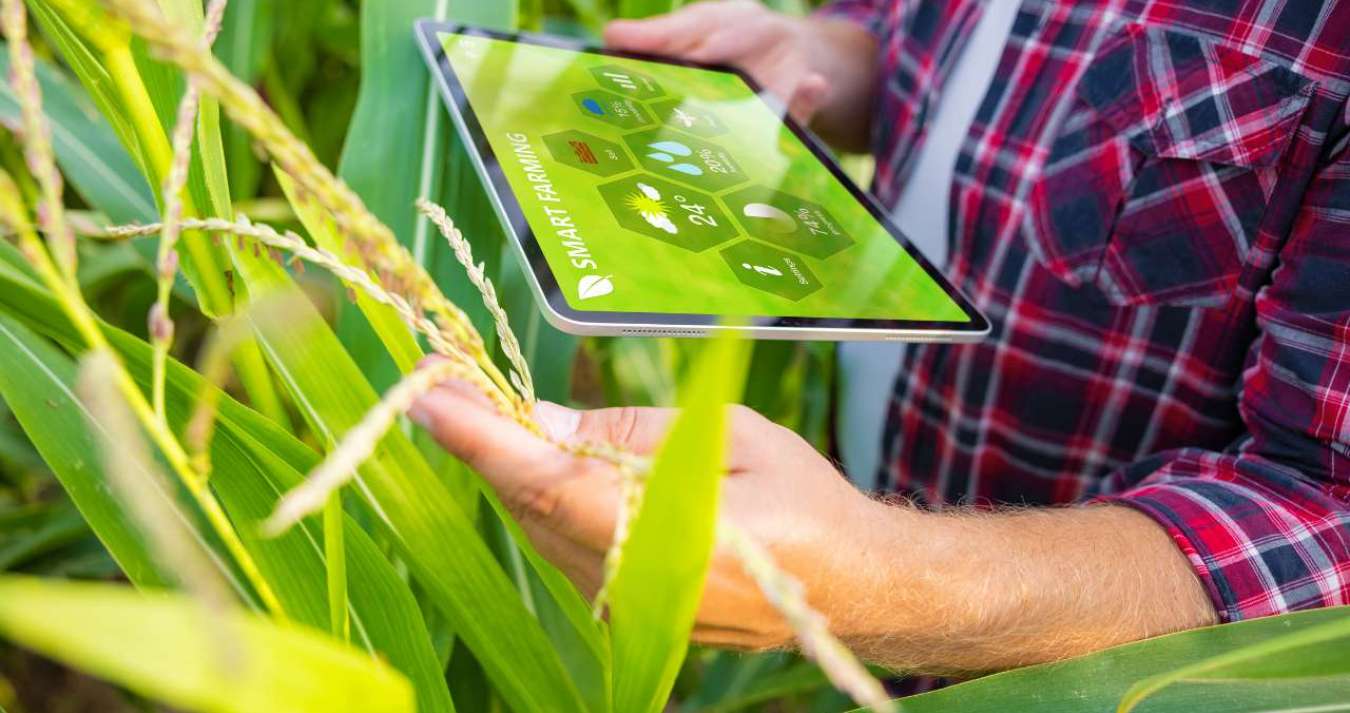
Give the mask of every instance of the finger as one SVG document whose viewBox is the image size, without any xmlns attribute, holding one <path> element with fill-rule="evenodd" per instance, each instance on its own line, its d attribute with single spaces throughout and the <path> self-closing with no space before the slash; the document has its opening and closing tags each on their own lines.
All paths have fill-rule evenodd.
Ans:
<svg viewBox="0 0 1350 713">
<path fill-rule="evenodd" d="M 827 80 L 818 73 L 812 72 L 802 79 L 794 91 L 789 104 L 789 113 L 797 121 L 802 124 L 808 124 L 825 104 L 828 98 L 829 88 Z"/>
<path fill-rule="evenodd" d="M 566 537 L 601 548 L 612 536 L 619 495 L 617 470 L 598 462 L 579 459 L 547 442 L 513 420 L 499 414 L 475 386 L 452 379 L 420 399 L 409 412 L 410 419 L 427 429 L 442 446 L 483 476 L 514 512 L 524 520 L 536 519 Z"/>
<path fill-rule="evenodd" d="M 603 39 L 606 46 L 614 49 L 638 52 L 679 55 L 698 45 L 711 29 L 709 17 L 698 4 L 670 14 L 639 20 L 615 20 L 606 25 L 603 32 Z"/>
<path fill-rule="evenodd" d="M 756 52 L 759 38 L 756 34 L 747 35 L 743 29 L 738 32 L 736 28 L 717 24 L 702 39 L 696 46 L 692 46 L 683 56 L 689 61 L 707 64 L 730 63 L 740 58 L 751 56 Z"/>
<path fill-rule="evenodd" d="M 612 523 L 603 546 L 597 548 L 590 542 L 580 542 L 553 529 L 527 521 L 521 523 L 523 529 L 538 553 L 563 572 L 588 599 L 593 597 L 603 579 L 604 557 L 613 536 Z"/>
<path fill-rule="evenodd" d="M 664 440 L 678 411 L 673 409 L 634 407 L 618 407 L 578 412 L 574 430 L 569 440 L 576 442 L 607 443 L 639 455 L 645 455 L 654 452 Z"/>
<path fill-rule="evenodd" d="M 664 438 L 677 412 L 672 409 L 623 407 L 578 411 L 550 402 L 539 402 L 535 408 L 535 418 L 550 438 L 560 443 L 589 443 L 608 444 L 636 454 L 646 454 L 654 451 Z"/>
<path fill-rule="evenodd" d="M 452 379 L 437 387 L 417 401 L 409 411 L 409 418 L 430 432 L 441 446 L 487 478 L 498 491 L 514 492 L 545 473 L 551 475 L 558 470 L 560 452 L 515 421 L 500 414 L 474 385 Z"/>
</svg>

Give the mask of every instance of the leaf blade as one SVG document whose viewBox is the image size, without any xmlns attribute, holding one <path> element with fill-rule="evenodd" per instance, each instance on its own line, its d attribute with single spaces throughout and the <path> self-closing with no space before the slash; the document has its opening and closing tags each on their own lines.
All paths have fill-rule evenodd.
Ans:
<svg viewBox="0 0 1350 713">
<path fill-rule="evenodd" d="M 106 584 L 62 583 L 12 576 L 0 578 L 0 632 L 10 639 L 174 705 L 196 710 L 228 713 L 263 710 L 286 711 L 369 711 L 383 713 L 406 713 L 413 710 L 413 693 L 405 678 L 381 663 L 314 633 L 239 612 L 218 612 L 219 626 L 203 625 L 206 612 L 197 601 L 166 592 L 135 593 L 129 588 Z M 212 634 L 228 635 L 239 648 L 231 669 Z"/>
<path fill-rule="evenodd" d="M 614 662 L 622 662 L 623 675 L 614 677 L 614 709 L 622 711 L 658 711 L 664 705 L 681 663 L 710 562 L 726 446 L 727 404 L 735 401 L 743 384 L 748 358 L 747 344 L 723 335 L 706 345 L 685 385 L 681 411 L 657 455 L 648 478 L 642 508 L 631 523 L 631 533 L 612 584 L 610 614 Z M 677 543 L 669 536 L 676 531 L 682 534 Z"/>
</svg>

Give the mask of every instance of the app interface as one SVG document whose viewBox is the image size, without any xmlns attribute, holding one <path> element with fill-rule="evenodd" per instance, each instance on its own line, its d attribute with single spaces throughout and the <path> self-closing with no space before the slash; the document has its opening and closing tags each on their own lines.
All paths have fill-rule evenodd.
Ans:
<svg viewBox="0 0 1350 713">
<path fill-rule="evenodd" d="M 440 41 L 569 306 L 579 311 L 968 322 L 966 314 L 740 78 L 732 74 L 444 32 Z"/>
</svg>

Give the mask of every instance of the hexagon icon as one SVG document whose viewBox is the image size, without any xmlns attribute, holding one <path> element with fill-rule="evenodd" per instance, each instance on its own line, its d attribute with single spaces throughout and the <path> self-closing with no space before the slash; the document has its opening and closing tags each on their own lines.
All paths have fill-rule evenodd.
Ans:
<svg viewBox="0 0 1350 713">
<path fill-rule="evenodd" d="M 755 186 L 726 196 L 726 204 L 741 225 L 751 237 L 820 259 L 827 258 L 853 245 L 854 241 L 841 227 L 825 208 L 813 202 L 779 191 L 761 186 Z"/>
<path fill-rule="evenodd" d="M 553 158 L 559 162 L 602 177 L 608 177 L 634 169 L 634 164 L 625 151 L 619 144 L 582 131 L 570 130 L 544 136 L 543 140 Z"/>
<path fill-rule="evenodd" d="M 599 188 L 601 196 L 622 227 L 649 237 L 695 252 L 700 252 L 737 236 L 738 230 L 712 196 L 644 173 L 602 184 Z"/>
<path fill-rule="evenodd" d="M 772 293 L 789 300 L 797 301 L 819 290 L 822 285 L 800 256 L 751 240 L 744 240 L 721 251 L 721 255 L 739 281 L 753 288 Z"/>
<path fill-rule="evenodd" d="M 592 68 L 590 72 L 602 87 L 620 94 L 642 100 L 649 100 L 663 96 L 665 92 L 651 77 L 641 72 L 635 71 L 616 64 L 610 64 Z"/>
<path fill-rule="evenodd" d="M 728 130 L 717 115 L 709 109 L 681 99 L 668 99 L 649 105 L 658 121 L 678 130 L 706 138 L 719 136 Z"/>
<path fill-rule="evenodd" d="M 653 122 L 647 109 L 633 99 L 602 90 L 591 90 L 572 94 L 573 99 L 583 115 L 605 122 L 623 129 L 633 129 L 649 125 Z"/>
<path fill-rule="evenodd" d="M 625 135 L 624 140 L 645 169 L 657 175 L 678 180 L 705 190 L 717 192 L 746 182 L 747 177 L 735 159 L 723 148 L 713 143 L 664 128 L 659 128 Z"/>
</svg>

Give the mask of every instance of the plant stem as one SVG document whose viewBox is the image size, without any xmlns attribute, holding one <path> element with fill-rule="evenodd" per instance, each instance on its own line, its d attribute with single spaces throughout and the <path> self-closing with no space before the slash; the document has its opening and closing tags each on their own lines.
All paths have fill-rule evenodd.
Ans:
<svg viewBox="0 0 1350 713">
<path fill-rule="evenodd" d="M 164 455 L 171 468 L 187 488 L 246 578 L 250 581 L 266 609 L 279 616 L 284 616 L 284 609 L 239 537 L 228 517 L 201 477 L 191 468 L 189 457 L 165 422 L 155 416 L 153 409 L 124 367 L 119 363 L 117 373 L 117 387 L 152 440 Z M 39 276 L 53 294 L 89 349 L 113 351 L 94 319 L 93 314 L 78 291 L 63 279 L 37 235 L 25 226 L 19 226 L 18 231 L 24 254 L 28 256 Z"/>
<path fill-rule="evenodd" d="M 172 163 L 172 149 L 132 55 L 129 38 L 124 42 L 101 44 L 107 69 L 127 109 L 127 113 L 135 129 L 151 185 L 162 185 L 163 179 Z M 199 297 L 203 311 L 212 316 L 226 315 L 233 311 L 233 298 L 223 278 L 223 269 L 217 267 L 209 242 L 199 233 L 190 232 L 184 235 L 182 243 L 197 271 L 201 286 Z M 289 421 L 286 412 L 269 376 L 262 354 L 254 341 L 240 345 L 233 362 L 250 399 L 262 413 L 283 426 Z M 152 366 L 152 391 L 162 395 L 166 359 L 157 348 Z M 191 195 L 186 193 L 183 197 L 183 215 L 187 217 L 199 215 Z"/>
</svg>

